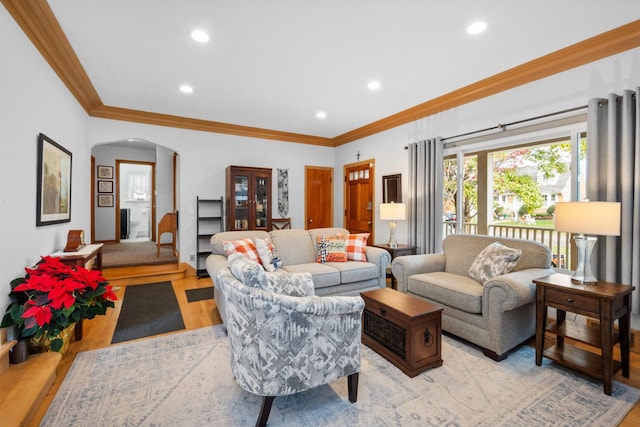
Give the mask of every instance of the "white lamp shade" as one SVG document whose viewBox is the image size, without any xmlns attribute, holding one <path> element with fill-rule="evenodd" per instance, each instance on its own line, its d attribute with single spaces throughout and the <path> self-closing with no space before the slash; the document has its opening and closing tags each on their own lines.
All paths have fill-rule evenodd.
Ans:
<svg viewBox="0 0 640 427">
<path fill-rule="evenodd" d="M 555 205 L 554 221 L 556 230 L 566 232 L 591 235 L 597 235 L 620 236 L 620 217 L 621 207 L 619 202 L 609 202 L 585 201 L 583 202 L 560 202 Z"/>
<path fill-rule="evenodd" d="M 380 206 L 380 220 L 404 220 L 406 217 L 406 207 L 404 203 L 381 203 Z"/>
</svg>

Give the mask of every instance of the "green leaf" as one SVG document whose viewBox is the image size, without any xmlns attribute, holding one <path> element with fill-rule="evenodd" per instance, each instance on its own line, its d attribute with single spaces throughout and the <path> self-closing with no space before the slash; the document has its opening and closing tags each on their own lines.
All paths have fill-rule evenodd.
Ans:
<svg viewBox="0 0 640 427">
<path fill-rule="evenodd" d="M 52 351 L 59 352 L 63 345 L 63 340 L 60 338 L 59 337 L 51 339 L 50 343 L 50 347 Z"/>
</svg>

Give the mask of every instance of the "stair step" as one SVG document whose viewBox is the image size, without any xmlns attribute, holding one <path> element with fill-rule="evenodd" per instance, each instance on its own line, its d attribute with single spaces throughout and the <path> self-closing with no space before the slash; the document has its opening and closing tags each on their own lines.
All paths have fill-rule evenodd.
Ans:
<svg viewBox="0 0 640 427">
<path fill-rule="evenodd" d="M 143 266 L 127 267 L 107 268 L 103 269 L 102 273 L 112 286 L 122 286 L 130 284 L 141 284 L 182 279 L 186 277 L 189 269 L 188 264 L 184 263 L 172 264 Z"/>
</svg>

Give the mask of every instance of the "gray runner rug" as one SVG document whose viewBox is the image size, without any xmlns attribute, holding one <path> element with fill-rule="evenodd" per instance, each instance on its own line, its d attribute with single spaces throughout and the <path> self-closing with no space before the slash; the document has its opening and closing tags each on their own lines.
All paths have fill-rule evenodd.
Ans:
<svg viewBox="0 0 640 427">
<path fill-rule="evenodd" d="M 357 403 L 351 404 L 348 399 L 346 378 L 299 394 L 275 398 L 268 426 L 483 426 L 487 427 L 502 426 L 615 426 L 623 419 L 640 397 L 640 391 L 615 380 L 612 396 L 604 395 L 601 383 L 545 360 L 542 367 L 535 366 L 534 349 L 524 345 L 499 364 L 490 360 L 475 348 L 444 335 L 442 344 L 443 366 L 410 378 L 366 346 L 362 346 L 362 359 Z M 261 397 L 244 392 L 236 383 L 230 369 L 227 337 L 220 325 L 110 347 L 78 354 L 42 422 L 41 426 L 254 426 L 259 412 Z"/>
<path fill-rule="evenodd" d="M 158 283 L 127 286 L 125 291 L 121 309 L 111 343 L 116 343 L 174 331 L 184 329 L 185 327 L 178 303 L 171 282 L 167 281 Z"/>
</svg>

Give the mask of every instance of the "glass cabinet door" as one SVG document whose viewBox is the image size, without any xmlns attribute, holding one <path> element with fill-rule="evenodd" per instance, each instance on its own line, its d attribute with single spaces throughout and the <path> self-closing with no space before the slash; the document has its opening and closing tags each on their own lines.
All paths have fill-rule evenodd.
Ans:
<svg viewBox="0 0 640 427">
<path fill-rule="evenodd" d="M 255 192 L 255 228 L 266 228 L 268 225 L 268 218 L 267 214 L 270 208 L 269 205 L 267 178 L 263 176 L 256 176 L 254 184 Z"/>
<path fill-rule="evenodd" d="M 231 207 L 234 211 L 233 216 L 235 219 L 235 229 L 249 229 L 249 206 L 250 202 L 249 197 L 249 179 L 247 175 L 235 175 L 234 179 L 235 199 L 234 206 Z"/>
</svg>

